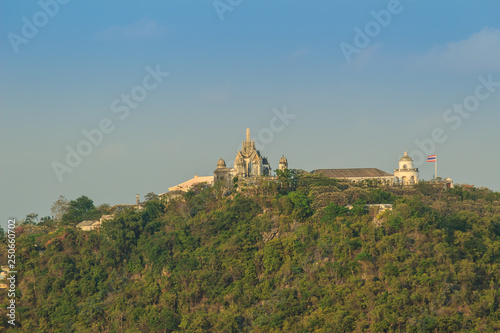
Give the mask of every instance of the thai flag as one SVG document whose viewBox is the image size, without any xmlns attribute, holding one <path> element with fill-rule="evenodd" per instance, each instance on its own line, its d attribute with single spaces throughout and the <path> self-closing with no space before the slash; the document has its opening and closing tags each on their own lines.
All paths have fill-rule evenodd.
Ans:
<svg viewBox="0 0 500 333">
<path fill-rule="evenodd" d="M 427 157 L 427 162 L 436 162 L 437 156 L 438 155 L 431 155 Z"/>
</svg>

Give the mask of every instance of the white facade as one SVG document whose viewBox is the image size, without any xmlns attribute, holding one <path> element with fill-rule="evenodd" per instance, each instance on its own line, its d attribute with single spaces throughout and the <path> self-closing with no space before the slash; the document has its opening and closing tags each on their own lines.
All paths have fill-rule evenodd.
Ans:
<svg viewBox="0 0 500 333">
<path fill-rule="evenodd" d="M 217 168 L 214 172 L 214 182 L 222 182 L 228 187 L 232 186 L 235 178 L 238 178 L 239 181 L 252 182 L 262 177 L 267 177 L 272 175 L 272 169 L 267 158 L 261 155 L 260 151 L 256 149 L 255 141 L 251 140 L 250 129 L 246 129 L 246 140 L 242 142 L 242 149 L 237 152 L 233 167 L 227 167 L 225 162 L 221 157 L 217 164 Z M 288 166 L 288 162 L 284 156 L 280 159 L 279 168 L 281 170 L 285 170 Z"/>
<path fill-rule="evenodd" d="M 255 146 L 255 141 L 251 140 L 250 129 L 246 129 L 246 141 L 242 141 L 242 150 L 238 151 L 235 159 L 234 168 L 235 168 L 237 177 L 241 178 L 250 177 L 269 176 L 272 170 L 266 158 L 261 156 L 260 151 L 257 150 Z"/>
<path fill-rule="evenodd" d="M 394 185 L 413 185 L 418 184 L 419 180 L 419 172 L 418 168 L 413 168 L 413 159 L 409 156 L 407 152 L 405 152 L 403 157 L 399 160 L 399 168 L 394 170 Z"/>
</svg>

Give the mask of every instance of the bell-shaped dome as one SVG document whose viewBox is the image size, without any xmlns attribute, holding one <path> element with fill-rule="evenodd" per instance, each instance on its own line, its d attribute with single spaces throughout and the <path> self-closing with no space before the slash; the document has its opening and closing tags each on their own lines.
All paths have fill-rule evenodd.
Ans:
<svg viewBox="0 0 500 333">
<path fill-rule="evenodd" d="M 280 158 L 279 163 L 282 164 L 287 164 L 287 160 L 284 156 L 284 155 Z"/>
<path fill-rule="evenodd" d="M 225 168 L 226 166 L 226 165 L 225 161 L 221 158 L 220 158 L 217 163 L 217 168 Z"/>
<path fill-rule="evenodd" d="M 405 152 L 403 157 L 400 160 L 401 162 L 406 161 L 413 162 L 413 159 L 409 156 L 407 152 Z"/>
<path fill-rule="evenodd" d="M 413 167 L 413 159 L 409 156 L 407 152 L 405 152 L 403 157 L 399 160 L 399 168 L 402 169 L 412 169 Z"/>
</svg>

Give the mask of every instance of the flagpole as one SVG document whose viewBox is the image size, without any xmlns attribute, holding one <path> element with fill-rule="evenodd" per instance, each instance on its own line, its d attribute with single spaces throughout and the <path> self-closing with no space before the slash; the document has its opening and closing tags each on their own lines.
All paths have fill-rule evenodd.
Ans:
<svg viewBox="0 0 500 333">
<path fill-rule="evenodd" d="M 437 157 L 436 155 L 435 166 L 435 179 L 437 182 Z"/>
</svg>

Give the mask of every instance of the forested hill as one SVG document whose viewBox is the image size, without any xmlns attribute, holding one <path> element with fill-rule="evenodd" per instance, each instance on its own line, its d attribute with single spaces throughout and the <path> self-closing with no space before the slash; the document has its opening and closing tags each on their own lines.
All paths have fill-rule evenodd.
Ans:
<svg viewBox="0 0 500 333">
<path fill-rule="evenodd" d="M 84 219 L 112 213 L 109 206 L 94 207 L 90 199 L 81 197 L 64 206 L 58 221 L 47 219 L 34 225 L 26 223 L 17 227 L 17 330 L 23 332 L 378 332 L 492 332 L 500 329 L 500 193 L 466 186 L 447 189 L 441 184 L 423 183 L 411 188 L 384 187 L 375 183 L 353 184 L 305 174 L 294 177 L 282 174 L 279 183 L 264 182 L 258 187 L 240 186 L 239 191 L 225 192 L 218 186 L 195 190 L 165 204 L 152 195 L 141 211 L 130 209 L 119 212 L 98 231 L 81 231 L 74 226 Z M 0 326 L 8 327 L 6 312 L 7 300 L 2 290 Z M 380 211 L 364 204 L 393 204 L 393 210 Z M 2 261 L 6 258 L 6 244 L 0 249 Z"/>
</svg>

